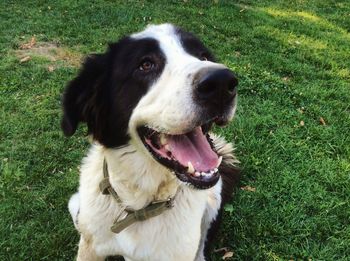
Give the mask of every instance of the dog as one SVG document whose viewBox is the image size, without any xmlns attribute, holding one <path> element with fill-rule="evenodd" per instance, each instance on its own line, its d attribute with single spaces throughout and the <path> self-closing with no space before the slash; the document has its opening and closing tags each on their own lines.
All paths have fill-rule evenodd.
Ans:
<svg viewBox="0 0 350 261">
<path fill-rule="evenodd" d="M 109 256 L 121 255 L 126 260 L 172 260 L 176 261 L 209 260 L 210 247 L 219 224 L 223 205 L 230 200 L 234 185 L 238 180 L 237 160 L 233 154 L 233 145 L 210 131 L 213 124 L 220 126 L 227 124 L 234 116 L 237 104 L 237 78 L 231 70 L 216 61 L 213 55 L 196 36 L 171 24 L 148 25 L 145 30 L 123 38 L 109 46 L 104 54 L 94 54 L 87 57 L 78 76 L 69 82 L 63 95 L 63 106 L 62 129 L 66 137 L 74 134 L 80 122 L 87 123 L 88 134 L 92 137 L 92 145 L 80 169 L 80 184 L 78 192 L 71 197 L 68 206 L 76 228 L 81 233 L 77 260 L 103 260 Z"/>
</svg>

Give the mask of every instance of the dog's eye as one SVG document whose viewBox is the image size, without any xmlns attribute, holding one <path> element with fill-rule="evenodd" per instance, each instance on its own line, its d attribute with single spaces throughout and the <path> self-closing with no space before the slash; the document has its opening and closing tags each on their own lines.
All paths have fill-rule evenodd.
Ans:
<svg viewBox="0 0 350 261">
<path fill-rule="evenodd" d="M 154 67 L 154 63 L 152 61 L 148 60 L 144 60 L 141 64 L 140 63 L 139 70 L 147 72 L 148 71 L 152 70 Z"/>
</svg>

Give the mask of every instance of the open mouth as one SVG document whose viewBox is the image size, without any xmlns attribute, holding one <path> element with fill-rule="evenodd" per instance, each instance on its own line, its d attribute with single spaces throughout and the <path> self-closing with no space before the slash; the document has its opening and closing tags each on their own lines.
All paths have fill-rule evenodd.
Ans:
<svg viewBox="0 0 350 261">
<path fill-rule="evenodd" d="M 211 123 L 206 124 L 195 128 L 191 131 L 180 135 L 173 135 L 162 133 L 148 127 L 144 126 L 138 128 L 138 133 L 145 146 L 158 162 L 174 172 L 178 179 L 199 189 L 204 189 L 209 188 L 215 185 L 219 179 L 220 175 L 219 176 L 218 168 L 221 163 L 222 157 L 219 157 L 215 150 L 211 140 L 207 132 L 210 129 Z"/>
</svg>

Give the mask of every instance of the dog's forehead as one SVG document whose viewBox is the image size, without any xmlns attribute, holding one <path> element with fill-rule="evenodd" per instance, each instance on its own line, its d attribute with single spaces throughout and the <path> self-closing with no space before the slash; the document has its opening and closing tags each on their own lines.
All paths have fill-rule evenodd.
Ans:
<svg viewBox="0 0 350 261">
<path fill-rule="evenodd" d="M 172 54 L 186 53 L 182 45 L 180 37 L 175 26 L 171 24 L 162 24 L 160 25 L 149 25 L 145 30 L 131 35 L 131 38 L 138 39 L 144 39 L 149 38 L 157 40 L 163 52 L 168 56 Z"/>
<path fill-rule="evenodd" d="M 136 39 L 149 38 L 147 37 L 155 38 L 159 39 L 163 37 L 172 36 L 175 34 L 175 26 L 171 24 L 162 24 L 160 25 L 148 25 L 145 30 L 132 34 L 131 37 Z"/>
</svg>

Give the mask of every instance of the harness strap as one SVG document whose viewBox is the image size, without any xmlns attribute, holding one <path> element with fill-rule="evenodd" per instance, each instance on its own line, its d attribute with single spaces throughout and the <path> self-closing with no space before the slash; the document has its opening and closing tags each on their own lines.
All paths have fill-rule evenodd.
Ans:
<svg viewBox="0 0 350 261">
<path fill-rule="evenodd" d="M 116 192 L 112 187 L 109 181 L 108 166 L 106 161 L 104 158 L 103 167 L 103 173 L 104 177 L 102 181 L 100 182 L 99 187 L 102 194 L 106 195 L 110 194 L 113 198 L 118 204 L 121 204 L 122 202 L 119 196 Z"/>
<path fill-rule="evenodd" d="M 153 201 L 147 206 L 143 208 L 138 210 L 134 210 L 126 209 L 127 214 L 125 218 L 119 221 L 119 216 L 115 219 L 111 228 L 111 231 L 118 234 L 123 230 L 136 222 L 140 221 L 144 221 L 151 218 L 159 215 L 163 213 L 164 211 L 172 208 L 175 196 L 166 200 L 158 201 Z M 99 186 L 100 190 L 103 195 L 111 195 L 114 200 L 121 205 L 122 201 L 117 193 L 112 187 L 109 181 L 108 166 L 106 161 L 104 158 L 103 167 L 103 171 L 104 177 L 102 181 L 100 182 Z"/>
<path fill-rule="evenodd" d="M 173 207 L 173 201 L 174 200 L 170 199 L 162 202 L 152 203 L 146 207 L 132 212 L 129 212 L 125 218 L 119 221 L 116 219 L 113 224 L 111 228 L 111 231 L 115 233 L 119 233 L 126 228 L 136 222 L 140 221 L 144 221 L 153 217 L 155 217 L 163 213 L 164 211 Z"/>
</svg>

